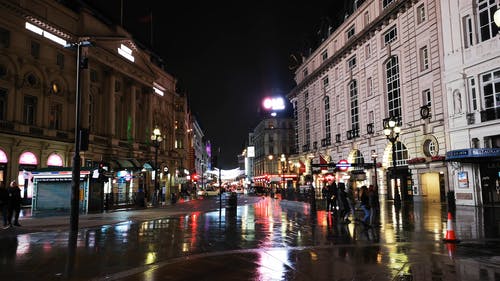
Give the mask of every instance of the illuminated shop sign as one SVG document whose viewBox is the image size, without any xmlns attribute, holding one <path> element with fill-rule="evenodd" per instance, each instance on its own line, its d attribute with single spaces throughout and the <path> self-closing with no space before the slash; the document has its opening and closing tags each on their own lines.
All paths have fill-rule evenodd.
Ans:
<svg viewBox="0 0 500 281">
<path fill-rule="evenodd" d="M 66 40 L 63 39 L 59 37 L 28 22 L 25 23 L 25 28 L 50 40 L 63 46 L 66 46 L 67 44 Z"/>
<path fill-rule="evenodd" d="M 122 44 L 121 44 L 120 48 L 117 49 L 119 54 L 125 58 L 132 62 L 136 61 L 135 60 L 134 56 L 132 54 L 132 50 L 126 46 Z"/>
<path fill-rule="evenodd" d="M 285 103 L 283 98 L 281 97 L 268 97 L 263 100 L 263 106 L 265 110 L 273 111 L 280 110 L 284 110 L 285 108 Z"/>
</svg>

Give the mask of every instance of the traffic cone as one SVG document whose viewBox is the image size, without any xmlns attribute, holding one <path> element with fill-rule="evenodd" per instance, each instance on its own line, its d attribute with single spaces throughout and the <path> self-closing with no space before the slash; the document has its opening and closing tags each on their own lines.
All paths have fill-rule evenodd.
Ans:
<svg viewBox="0 0 500 281">
<path fill-rule="evenodd" d="M 451 212 L 448 212 L 447 225 L 447 230 L 445 238 L 445 239 L 442 240 L 447 243 L 457 243 L 460 241 L 456 239 L 455 233 L 453 227 L 452 216 Z"/>
</svg>

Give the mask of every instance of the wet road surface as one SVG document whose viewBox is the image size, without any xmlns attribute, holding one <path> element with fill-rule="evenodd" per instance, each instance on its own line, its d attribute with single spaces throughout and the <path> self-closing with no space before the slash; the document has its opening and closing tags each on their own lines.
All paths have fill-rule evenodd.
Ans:
<svg viewBox="0 0 500 281">
<path fill-rule="evenodd" d="M 82 216 L 80 223 L 81 228 L 74 240 L 69 238 L 67 217 L 26 218 L 21 228 L 0 231 L 0 280 L 263 280 L 500 280 L 499 217 L 496 210 L 457 209 L 455 227 L 460 244 L 442 243 L 447 230 L 446 210 L 441 204 L 415 203 L 396 210 L 390 202 L 382 202 L 380 227 L 368 227 L 356 222 L 344 224 L 320 208 L 312 215 L 308 204 L 260 197 L 244 197 L 238 198 L 239 206 L 235 209 L 226 207 L 219 213 L 217 197 L 191 201 L 167 207 Z"/>
</svg>

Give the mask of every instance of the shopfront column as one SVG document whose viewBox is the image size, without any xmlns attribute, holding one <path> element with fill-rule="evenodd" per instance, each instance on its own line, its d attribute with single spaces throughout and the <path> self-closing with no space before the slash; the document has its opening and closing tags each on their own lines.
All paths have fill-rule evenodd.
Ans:
<svg viewBox="0 0 500 281">
<path fill-rule="evenodd" d="M 106 95 L 107 95 L 108 105 L 107 127 L 104 131 L 109 132 L 111 137 L 115 136 L 116 134 L 116 125 L 115 120 L 116 116 L 115 111 L 115 88 L 116 76 L 111 70 L 108 75 L 108 85 Z"/>
</svg>

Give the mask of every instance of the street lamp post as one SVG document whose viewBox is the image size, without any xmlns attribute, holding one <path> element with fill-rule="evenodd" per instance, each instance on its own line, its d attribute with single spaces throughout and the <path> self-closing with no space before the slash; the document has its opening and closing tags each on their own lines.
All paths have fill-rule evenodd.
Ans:
<svg viewBox="0 0 500 281">
<path fill-rule="evenodd" d="M 159 187 L 158 170 L 159 172 L 158 165 L 158 154 L 159 146 L 163 139 L 161 135 L 160 129 L 156 127 L 153 131 L 153 135 L 152 133 L 151 138 L 154 148 L 155 146 L 155 173 L 154 177 L 155 185 L 155 193 L 153 199 L 153 203 L 158 206 L 159 200 Z"/>
<path fill-rule="evenodd" d="M 393 176 L 396 174 L 396 147 L 395 145 L 399 136 L 401 129 L 398 125 L 396 120 L 394 117 L 390 117 L 385 124 L 383 132 L 387 139 L 391 142 L 392 146 L 392 163 L 393 169 L 392 173 L 394 180 L 394 205 L 401 205 L 401 199 L 399 190 L 398 186 L 397 177 Z"/>
<path fill-rule="evenodd" d="M 285 154 L 281 154 L 280 161 L 281 159 L 281 166 L 282 182 L 282 188 L 284 191 L 285 187 L 285 177 L 284 172 L 285 174 L 285 169 L 286 159 Z"/>
<path fill-rule="evenodd" d="M 81 159 L 80 155 L 81 137 L 81 96 L 81 69 L 85 67 L 85 64 L 82 64 L 82 47 L 90 46 L 90 42 L 85 40 L 81 40 L 77 42 L 66 46 L 68 48 L 76 48 L 77 53 L 76 56 L 76 87 L 75 110 L 75 129 L 74 133 L 75 137 L 74 146 L 74 153 L 72 167 L 71 197 L 70 222 L 70 230 L 74 232 L 78 231 L 79 215 L 80 182 L 80 173 Z"/>
<path fill-rule="evenodd" d="M 373 160 L 374 168 L 374 186 L 375 190 L 378 190 L 378 186 L 377 171 L 377 161 L 376 161 L 378 156 L 375 150 L 372 150 L 372 152 L 371 156 Z"/>
</svg>

